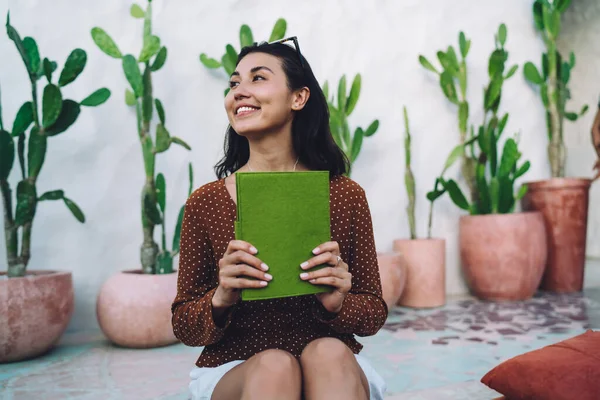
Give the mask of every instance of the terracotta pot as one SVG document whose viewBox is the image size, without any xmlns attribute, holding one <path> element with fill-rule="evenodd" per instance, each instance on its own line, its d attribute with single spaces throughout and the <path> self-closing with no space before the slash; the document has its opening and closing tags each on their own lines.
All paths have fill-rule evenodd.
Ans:
<svg viewBox="0 0 600 400">
<path fill-rule="evenodd" d="M 528 192 L 521 201 L 523 210 L 533 210 L 542 212 L 546 225 L 548 245 L 548 257 L 546 270 L 540 286 L 542 290 L 557 292 L 578 292 L 583 290 L 584 271 L 586 252 L 587 227 L 590 179 L 568 178 L 555 178 L 547 180 L 527 183 Z"/>
<path fill-rule="evenodd" d="M 523 212 L 519 213 L 480 215 L 465 215 L 460 218 L 460 255 L 467 284 L 474 295 L 482 299 L 495 301 L 506 300 L 524 300 L 532 297 L 539 285 L 545 266 L 547 255 L 546 233 L 542 214 L 538 212 Z"/>
<path fill-rule="evenodd" d="M 393 241 L 393 248 L 402 254 L 406 261 L 407 265 L 407 282 L 403 293 L 397 304 L 403 306 L 417 308 L 427 308 L 438 307 L 444 305 L 446 300 L 446 279 L 445 270 L 446 262 L 445 239 L 431 238 L 433 239 L 398 239 Z"/>
<path fill-rule="evenodd" d="M 25 277 L 7 279 L 5 273 L 0 273 L 0 363 L 19 361 L 30 359 L 41 355 L 52 349 L 59 340 L 66 329 L 73 313 L 74 305 L 74 296 L 71 272 L 61 271 L 36 271 L 28 270 Z"/>
<path fill-rule="evenodd" d="M 171 305 L 176 295 L 177 285 L 177 273 L 153 275 L 149 274 L 143 274 L 141 270 L 123 271 L 109 278 L 102 287 L 98 295 L 96 311 L 99 324 L 102 330 L 109 340 L 120 346 L 134 348 L 150 348 L 164 346 L 178 342 L 173 333 L 171 319 Z"/>
<path fill-rule="evenodd" d="M 405 287 L 407 275 L 407 267 L 404 257 L 398 252 L 388 252 L 386 253 L 377 253 L 377 258 L 379 267 L 382 289 L 382 295 L 389 309 L 396 305 Z"/>
</svg>

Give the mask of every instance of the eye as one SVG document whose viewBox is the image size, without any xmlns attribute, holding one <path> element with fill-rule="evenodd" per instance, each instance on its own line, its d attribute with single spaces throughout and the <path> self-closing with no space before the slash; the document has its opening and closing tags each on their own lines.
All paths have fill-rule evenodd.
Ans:
<svg viewBox="0 0 600 400">
<path fill-rule="evenodd" d="M 229 87 L 232 88 L 237 84 L 239 83 L 235 81 L 230 81 L 229 83 Z"/>
<path fill-rule="evenodd" d="M 257 80 L 259 77 L 261 80 L 265 80 L 265 78 L 263 76 L 259 75 L 255 75 L 253 78 L 253 81 Z"/>
</svg>

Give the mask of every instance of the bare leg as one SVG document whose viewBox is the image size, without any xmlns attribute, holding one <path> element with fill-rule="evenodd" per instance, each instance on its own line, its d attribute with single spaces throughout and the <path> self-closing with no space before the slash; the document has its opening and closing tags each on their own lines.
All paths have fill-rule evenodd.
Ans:
<svg viewBox="0 0 600 400">
<path fill-rule="evenodd" d="M 243 363 L 235 367 L 222 377 L 217 385 L 212 396 L 212 400 L 247 400 L 256 399 L 267 400 L 271 399 L 296 400 L 301 399 L 301 371 L 299 363 L 293 355 L 281 350 L 267 350 L 255 355 Z"/>
<path fill-rule="evenodd" d="M 340 340 L 333 338 L 320 338 L 307 345 L 302 354 L 300 359 L 304 381 L 304 393 L 307 400 L 322 399 L 366 400 L 370 397 L 368 380 L 365 375 L 351 350 Z"/>
</svg>

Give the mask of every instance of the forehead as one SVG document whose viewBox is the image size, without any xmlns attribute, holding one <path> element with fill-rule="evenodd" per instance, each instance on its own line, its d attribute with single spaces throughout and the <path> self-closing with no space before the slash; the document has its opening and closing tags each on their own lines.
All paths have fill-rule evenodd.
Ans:
<svg viewBox="0 0 600 400">
<path fill-rule="evenodd" d="M 282 70 L 281 64 L 279 58 L 272 55 L 260 52 L 255 52 L 247 55 L 240 61 L 235 70 L 241 74 L 245 74 L 250 72 L 252 68 L 260 66 L 264 66 L 269 68 L 275 73 Z"/>
</svg>

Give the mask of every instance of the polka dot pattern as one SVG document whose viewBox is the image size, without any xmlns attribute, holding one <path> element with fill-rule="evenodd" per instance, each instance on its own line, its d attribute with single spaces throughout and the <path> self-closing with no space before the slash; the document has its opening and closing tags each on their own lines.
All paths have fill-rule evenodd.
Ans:
<svg viewBox="0 0 600 400">
<path fill-rule="evenodd" d="M 298 357 L 306 345 L 315 339 L 323 337 L 335 337 L 346 343 L 354 353 L 359 353 L 363 346 L 353 336 L 373 336 L 384 324 L 388 311 L 382 296 L 370 210 L 364 190 L 358 183 L 345 176 L 337 176 L 330 179 L 330 208 L 331 238 L 339 243 L 341 256 L 348 265 L 352 276 L 352 288 L 345 300 L 341 311 L 336 315 L 328 313 L 314 295 L 238 303 L 232 307 L 223 326 L 217 326 L 212 317 L 212 298 L 218 285 L 218 262 L 223 256 L 230 240 L 234 240 L 234 222 L 236 218 L 236 206 L 226 187 L 224 178 L 206 184 L 195 190 L 186 202 L 181 234 L 179 270 L 177 294 L 172 305 L 172 323 L 175 336 L 188 346 L 205 346 L 195 365 L 199 367 L 214 367 L 233 360 L 247 359 L 258 352 L 268 349 L 283 349 Z"/>
</svg>

